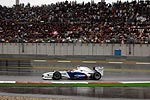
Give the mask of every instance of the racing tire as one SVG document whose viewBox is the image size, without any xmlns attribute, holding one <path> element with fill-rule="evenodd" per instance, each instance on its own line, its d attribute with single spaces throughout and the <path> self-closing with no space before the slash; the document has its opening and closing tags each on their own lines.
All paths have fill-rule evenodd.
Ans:
<svg viewBox="0 0 150 100">
<path fill-rule="evenodd" d="M 58 71 L 57 71 L 53 73 L 53 75 L 52 79 L 55 80 L 60 80 L 61 78 L 61 73 Z"/>
<path fill-rule="evenodd" d="M 99 72 L 95 72 L 93 75 L 93 79 L 96 80 L 100 80 L 101 78 L 101 74 Z"/>
</svg>

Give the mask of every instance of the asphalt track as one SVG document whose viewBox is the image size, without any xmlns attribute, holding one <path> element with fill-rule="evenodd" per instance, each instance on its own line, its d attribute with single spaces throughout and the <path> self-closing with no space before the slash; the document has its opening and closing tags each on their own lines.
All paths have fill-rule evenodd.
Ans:
<svg viewBox="0 0 150 100">
<path fill-rule="evenodd" d="M 109 69 L 111 68 L 106 69 L 108 68 L 104 69 L 104 75 L 101 80 L 97 80 L 103 82 L 110 82 L 127 81 L 150 81 L 150 70 L 148 69 L 117 69 L 113 68 Z M 15 69 L 11 70 L 7 69 L 9 71 L 3 70 L 5 71 L 0 71 L 0 81 L 37 81 L 41 82 L 48 81 L 52 81 L 50 80 L 42 80 L 42 76 L 41 78 L 42 73 L 47 72 L 50 70 L 46 68 L 31 68 L 30 70 L 29 68 L 28 71 L 25 71 L 24 70 L 20 71 L 21 70 Z M 79 81 L 77 80 L 65 80 L 66 81 Z M 88 81 L 94 81 L 92 80 L 85 80 Z M 63 81 L 63 80 L 59 80 L 59 81 Z M 78 80 L 81 81 L 83 80 Z M 84 79 L 83 81 L 85 81 Z M 28 69 L 25 69 L 26 70 Z"/>
<path fill-rule="evenodd" d="M 115 81 L 150 81 L 150 65 L 149 63 L 129 62 L 123 62 L 125 63 L 117 62 L 108 62 L 102 63 L 104 62 L 98 63 L 97 63 L 90 61 L 80 61 L 76 60 L 76 62 L 71 62 L 64 60 L 59 61 L 61 60 L 55 61 L 51 60 L 35 60 L 31 61 L 31 67 L 24 67 L 20 65 L 19 67 L 12 66 L 14 65 L 18 62 L 16 61 L 12 61 L 8 63 L 8 66 L 4 67 L 4 68 L 0 66 L 0 81 L 11 81 L 9 80 L 16 81 L 50 81 L 48 80 L 42 80 L 41 75 L 45 72 L 47 72 L 53 70 L 62 70 L 73 69 L 75 65 L 76 66 L 79 65 L 91 67 L 94 66 L 103 66 L 104 68 L 104 75 L 100 81 L 110 81 L 108 82 Z M 67 80 L 65 81 L 69 81 L 71 80 Z M 21 63 L 20 61 L 19 63 Z M 62 81 L 61 79 L 60 81 Z M 88 79 L 87 81 L 89 81 Z"/>
<path fill-rule="evenodd" d="M 117 76 L 117 73 L 115 76 L 114 74 L 110 75 L 104 75 L 101 80 L 97 80 L 99 81 L 104 82 L 112 82 L 127 81 L 150 81 L 150 74 L 144 75 L 146 74 L 130 75 L 126 75 L 128 74 L 120 75 L 119 72 Z M 33 76 L 16 76 L 10 75 L 12 76 L 8 75 L 0 75 L 0 81 L 37 81 L 41 82 L 48 81 L 52 81 L 50 80 L 42 80 L 41 75 Z M 82 81 L 82 80 L 64 80 L 67 81 Z M 85 80 L 87 81 L 92 81 L 94 80 Z M 63 80 L 58 80 L 61 81 L 65 81 Z M 85 81 L 84 79 L 83 82 L 84 81 Z"/>
<path fill-rule="evenodd" d="M 21 94 L 7 93 L 1 93 L 0 91 L 0 96 L 9 96 L 7 95 L 12 96 L 20 96 L 27 97 L 40 98 L 44 98 L 42 99 L 47 98 L 53 98 L 53 100 L 55 99 L 58 100 L 60 97 L 62 99 L 63 97 L 63 100 L 65 99 L 69 100 L 67 99 L 74 100 L 150 100 L 148 99 L 134 99 L 120 98 L 96 98 L 90 97 L 76 96 L 67 96 L 53 95 L 46 95 L 32 94 Z"/>
<path fill-rule="evenodd" d="M 7 95 L 12 96 L 21 96 L 28 97 L 32 97 L 36 98 L 34 97 L 39 98 L 52 98 L 58 100 L 59 98 L 63 98 L 63 100 L 65 99 L 69 100 L 67 99 L 74 100 L 150 100 L 148 99 L 135 99 L 121 98 L 96 98 L 90 97 L 76 96 L 67 96 L 53 95 L 46 95 L 32 94 L 21 94 L 7 93 L 1 93 L 0 91 L 0 96 L 9 96 Z"/>
<path fill-rule="evenodd" d="M 108 64 L 103 64 L 104 66 L 104 75 L 101 80 L 98 80 L 98 82 L 115 82 L 124 81 L 128 82 L 133 81 L 150 81 L 150 71 L 149 64 L 143 65 L 143 67 L 140 65 L 133 66 L 133 64 L 129 65 L 124 65 L 121 63 L 114 64 L 110 63 Z M 65 65 L 66 66 L 68 66 L 64 68 L 71 68 L 69 67 L 80 64 L 82 63 L 75 63 L 71 64 L 67 62 L 55 63 L 53 63 L 53 65 L 50 61 L 48 64 L 47 62 L 40 63 L 42 62 L 35 63 L 36 67 L 34 66 L 30 68 L 13 68 L 13 69 L 9 67 L 7 69 L 3 69 L 3 67 L 0 71 L 0 81 L 27 81 L 46 82 L 53 81 L 51 80 L 42 80 L 41 76 L 42 74 L 42 73 L 50 71 L 49 70 L 53 68 L 48 66 L 50 62 L 53 67 L 54 65 L 54 68 L 63 69 Z M 140 92 L 136 93 L 136 91 L 141 89 L 134 87 L 137 89 L 131 88 L 133 89 L 119 89 L 119 91 L 126 91 L 122 93 L 124 94 L 129 92 L 127 91 L 129 90 L 133 91 L 130 93 L 133 94 L 134 92 L 137 96 L 141 96 L 141 99 L 139 100 L 144 100 L 145 95 L 144 97 L 145 89 L 147 88 L 144 88 L 144 90 L 142 93 Z M 93 82 L 93 80 L 66 80 L 65 81 L 69 82 L 80 82 L 84 81 Z M 116 99 L 117 98 L 118 92 L 118 88 L 115 89 L 115 91 L 116 89 L 115 99 L 110 98 L 112 99 L 109 100 L 123 100 L 123 98 L 119 99 L 120 98 Z M 85 91 L 88 92 L 87 87 L 86 89 L 78 90 L 83 92 Z M 97 100 L 108 100 L 110 99 L 99 98 Z M 82 65 L 94 65 L 92 64 L 87 63 Z M 81 97 L 82 98 L 78 100 L 88 100 L 87 98 L 85 99 Z M 108 92 L 110 91 L 110 88 L 105 90 Z M 149 87 L 146 91 L 149 92 Z M 99 89 L 103 91 L 104 91 L 104 89 Z M 60 81 L 64 81 L 65 80 L 58 80 Z M 116 66 L 114 67 L 109 67 L 111 66 Z M 114 88 L 111 90 L 112 91 L 114 90 Z M 143 95 L 138 95 L 141 94 L 142 94 Z M 146 97 L 149 98 L 149 97 L 150 96 Z M 36 66 L 38 65 L 39 67 Z M 100 90 L 95 90 L 98 91 Z M 92 99 L 94 100 L 93 97 Z M 90 90 L 91 92 L 91 89 Z M 96 100 L 96 97 L 95 99 Z"/>
</svg>

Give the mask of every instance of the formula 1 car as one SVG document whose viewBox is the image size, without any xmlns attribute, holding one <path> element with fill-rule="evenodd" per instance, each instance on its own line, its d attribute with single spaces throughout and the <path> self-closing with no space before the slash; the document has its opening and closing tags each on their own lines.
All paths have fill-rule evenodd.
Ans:
<svg viewBox="0 0 150 100">
<path fill-rule="evenodd" d="M 93 67 L 92 71 L 90 68 L 82 66 L 78 66 L 77 68 L 73 70 L 63 71 L 55 71 L 49 72 L 42 74 L 42 79 L 44 80 L 51 79 L 55 80 L 66 79 L 64 78 L 73 80 L 76 79 L 89 79 L 96 80 L 100 80 L 103 75 L 103 67 Z"/>
</svg>

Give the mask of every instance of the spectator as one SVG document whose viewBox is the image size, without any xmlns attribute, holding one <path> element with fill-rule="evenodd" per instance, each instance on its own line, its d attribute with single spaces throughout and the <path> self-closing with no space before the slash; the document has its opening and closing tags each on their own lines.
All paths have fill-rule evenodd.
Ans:
<svg viewBox="0 0 150 100">
<path fill-rule="evenodd" d="M 119 1 L 115 3 L 111 4 L 107 4 L 104 2 L 94 3 L 87 2 L 89 3 L 84 3 L 70 2 L 66 1 L 64 2 L 59 2 L 55 4 L 46 5 L 38 6 L 30 6 L 30 4 L 25 5 L 23 4 L 16 6 L 10 7 L 0 6 L 0 42 L 14 42 L 12 43 L 21 42 L 27 42 L 32 43 L 41 42 L 64 43 L 74 43 L 78 42 L 85 43 L 119 43 L 123 44 L 128 43 L 135 43 L 150 44 L 150 18 L 149 14 L 150 8 L 150 1 L 143 1 L 135 2 L 137 1 L 127 2 L 123 2 Z"/>
</svg>

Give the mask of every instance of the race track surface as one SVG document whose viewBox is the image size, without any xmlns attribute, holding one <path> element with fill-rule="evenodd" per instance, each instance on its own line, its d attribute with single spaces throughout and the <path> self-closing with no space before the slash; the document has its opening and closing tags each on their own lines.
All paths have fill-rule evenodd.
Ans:
<svg viewBox="0 0 150 100">
<path fill-rule="evenodd" d="M 34 67 L 36 66 L 30 67 L 25 67 L 27 68 L 22 67 L 12 68 L 11 66 L 6 68 L 1 68 L 0 71 L 0 81 L 28 81 L 45 82 L 54 81 L 52 80 L 42 80 L 42 73 L 47 72 L 53 69 L 60 69 L 64 70 L 64 68 L 73 68 L 69 66 L 79 65 L 77 64 L 79 63 L 55 63 L 45 62 L 41 63 L 32 64 L 40 67 Z M 132 65 L 124 64 L 126 65 L 118 64 L 103 64 L 104 68 L 104 75 L 101 80 L 98 80 L 98 82 L 117 82 L 124 81 L 128 82 L 129 81 L 150 81 L 150 70 L 149 65 L 136 65 L 130 64 Z M 75 88 L 74 91 L 75 91 L 75 95 L 79 94 L 80 95 L 87 96 L 91 95 L 89 94 L 89 90 L 91 94 L 92 92 L 97 93 L 92 95 L 94 97 L 98 96 L 98 100 L 109 100 L 108 98 L 104 99 L 100 97 L 102 99 L 99 99 L 99 95 L 108 97 L 108 94 L 111 98 L 112 97 L 116 99 L 111 99 L 110 97 L 110 100 L 125 100 L 122 98 L 131 98 L 136 100 L 136 98 L 139 99 L 139 98 L 142 100 L 145 98 L 150 98 L 148 93 L 150 89 L 148 88 L 143 87 L 137 88 L 139 87 L 127 88 L 117 88 L 119 87 L 111 88 L 112 87 L 107 88 L 101 87 L 97 89 L 98 88 L 86 88 L 82 87 L 84 88 Z M 69 92 L 69 95 L 72 91 L 72 88 L 59 88 L 55 90 L 60 90 L 61 93 L 60 94 L 64 93 L 64 91 L 68 94 Z M 66 80 L 65 81 L 70 82 L 80 82 L 84 81 L 89 82 L 93 82 L 93 80 Z M 93 66 L 93 64 L 83 64 L 86 66 Z M 82 96 L 80 100 L 89 100 L 87 99 L 83 99 Z M 63 82 L 64 80 L 59 80 L 60 82 L 62 81 Z M 44 91 L 48 89 L 46 87 L 46 89 Z M 110 91 L 114 91 L 113 93 Z M 53 91 L 53 87 L 52 90 L 50 91 Z M 97 66 L 96 63 L 95 66 Z M 71 90 L 70 91 L 70 92 L 67 91 Z M 110 94 L 107 93 L 111 92 L 110 93 Z M 58 93 L 54 94 L 57 95 L 57 94 Z"/>
<path fill-rule="evenodd" d="M 42 66 L 44 65 L 37 67 L 39 66 L 30 67 L 26 68 L 22 67 L 12 68 L 14 67 L 1 68 L 0 71 L 0 81 L 11 81 L 9 80 L 16 81 L 50 81 L 48 80 L 42 80 L 42 77 L 41 77 L 43 73 L 54 70 L 63 70 L 72 69 L 75 67 L 69 67 L 74 65 L 68 65 L 68 63 L 58 64 L 57 63 L 53 65 L 51 66 L 53 67 L 49 66 Z M 116 64 L 114 65 L 110 64 L 106 64 L 108 65 L 104 65 L 104 75 L 100 81 L 109 81 L 107 82 L 116 81 L 150 81 L 150 70 L 149 65 L 145 66 L 136 65 L 136 66 L 131 65 L 127 65 L 122 67 L 122 64 Z M 109 67 L 109 66 L 113 66 L 114 67 Z M 89 80 L 87 81 L 91 81 L 93 80 Z M 50 65 L 50 63 L 47 64 Z M 97 66 L 99 65 L 94 65 Z M 91 64 L 90 66 L 92 66 Z M 70 81 L 69 79 L 68 81 Z M 75 81 L 77 81 L 76 79 Z M 88 67 L 88 64 L 87 65 Z"/>
<path fill-rule="evenodd" d="M 48 80 L 42 80 L 41 76 L 42 76 L 43 73 L 54 70 L 63 70 L 72 69 L 76 66 L 78 65 L 90 67 L 92 68 L 94 66 L 103 66 L 104 68 L 104 75 L 100 81 L 104 82 L 106 81 L 110 82 L 115 81 L 150 81 L 150 64 L 146 63 L 147 64 L 141 63 L 143 64 L 139 63 L 121 63 L 111 62 L 101 64 L 97 63 L 89 62 L 78 62 L 58 61 L 59 62 L 51 61 L 36 60 L 32 61 L 31 62 L 31 66 L 21 66 L 21 64 L 27 64 L 31 61 L 26 61 L 26 63 L 24 60 L 19 62 L 13 60 L 13 61 L 5 62 L 7 66 L 6 67 L 0 66 L 0 81 L 11 81 L 9 80 L 16 81 L 50 81 Z M 20 64 L 18 67 L 14 67 L 19 63 Z M 89 81 L 93 81 L 91 80 L 86 80 Z M 69 81 L 71 80 L 66 80 Z M 60 81 L 62 81 L 61 79 Z M 75 81 L 77 81 L 76 79 Z M 79 81 L 81 81 L 80 79 Z"/>
<path fill-rule="evenodd" d="M 104 75 L 101 80 L 97 80 L 103 82 L 104 82 L 108 81 L 106 82 L 111 82 L 116 81 L 114 82 L 123 81 L 150 81 L 150 73 L 140 72 L 135 73 L 131 72 L 105 72 Z M 42 75 L 41 73 L 40 73 L 36 75 L 32 75 L 31 73 L 26 72 L 26 74 L 24 75 L 22 75 L 17 72 L 16 73 L 17 74 L 13 75 L 14 73 L 11 75 L 6 73 L 9 73 L 7 72 L 6 71 L 4 75 L 4 73 L 0 75 L 0 81 L 41 81 L 39 82 L 44 81 L 51 81 L 49 80 L 42 80 L 41 74 Z M 65 80 L 66 81 L 82 81 L 83 80 Z M 92 81 L 94 80 L 85 80 L 87 81 Z M 59 80 L 59 81 L 63 81 L 63 80 Z M 84 81 L 85 81 L 84 79 L 83 82 Z"/>
<path fill-rule="evenodd" d="M 6 93 L 1 93 L 0 91 L 0 96 L 8 96 L 8 94 L 11 98 L 13 96 L 22 97 L 26 97 L 30 98 L 28 97 L 37 98 L 44 98 L 42 99 L 47 98 L 54 98 L 51 100 L 56 100 L 54 99 L 59 100 L 57 99 L 66 100 L 132 100 L 128 98 L 98 98 L 94 97 L 96 98 L 90 97 L 76 96 L 67 96 L 53 95 L 46 95 L 32 94 L 20 94 Z M 148 99 L 131 99 L 134 100 L 150 100 Z"/>
</svg>

